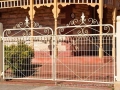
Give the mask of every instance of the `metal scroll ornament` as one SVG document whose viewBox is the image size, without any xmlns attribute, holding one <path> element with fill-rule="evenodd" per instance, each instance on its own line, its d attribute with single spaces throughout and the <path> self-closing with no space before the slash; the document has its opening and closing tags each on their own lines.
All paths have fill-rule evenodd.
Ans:
<svg viewBox="0 0 120 90">
<path fill-rule="evenodd" d="M 64 33 L 64 36 L 66 33 L 66 35 L 71 33 L 72 32 L 76 32 L 73 34 L 77 33 L 75 34 L 83 34 L 81 35 L 88 34 L 90 29 L 90 31 L 94 31 L 96 33 L 100 33 L 100 32 L 99 28 L 102 27 L 102 30 L 106 33 L 110 33 L 111 29 L 111 26 L 108 24 L 99 24 L 99 23 L 96 19 L 90 18 L 86 19 L 84 14 L 83 12 L 80 18 L 81 19 L 74 19 L 70 21 L 67 25 L 68 26 L 63 26 L 58 28 L 58 32 L 60 35 Z M 64 31 L 67 30 L 67 32 Z"/>
<path fill-rule="evenodd" d="M 31 22 L 29 21 L 28 17 L 26 17 L 25 22 L 20 22 L 13 27 L 13 29 L 8 29 L 5 31 L 5 35 L 11 37 L 16 36 L 20 34 L 22 34 L 22 36 L 31 36 L 31 30 L 33 30 L 35 34 L 36 33 L 38 35 L 48 35 L 52 33 L 53 32 L 51 32 L 49 27 L 42 27 L 39 23 L 33 22 L 35 21 Z M 31 23 L 33 23 L 33 27 L 31 29 Z"/>
<path fill-rule="evenodd" d="M 69 22 L 70 23 L 66 25 L 68 26 L 72 26 L 81 25 L 88 25 L 87 23 L 89 23 L 89 25 L 94 25 L 98 25 L 99 24 L 97 20 L 95 19 L 90 18 L 87 20 L 86 21 L 85 16 L 83 12 L 82 15 L 80 19 L 73 19 L 73 20 Z"/>
<path fill-rule="evenodd" d="M 70 28 L 71 26 L 72 29 L 66 33 L 64 34 L 69 34 L 70 32 L 77 31 L 77 34 L 88 34 L 89 31 L 87 30 L 92 29 L 94 30 L 94 28 L 88 26 L 97 25 L 99 24 L 97 20 L 95 19 L 89 18 L 88 21 L 85 17 L 84 13 L 82 13 L 82 17 L 81 15 L 80 19 L 74 19 L 69 22 L 66 27 L 68 28 L 69 27 Z M 61 28 L 63 27 L 59 28 L 58 32 L 60 33 L 58 34 L 62 34 L 63 31 L 64 33 L 65 29 L 66 28 Z"/>
<path fill-rule="evenodd" d="M 34 21 L 30 23 L 28 18 L 27 15 L 24 23 L 22 22 L 21 22 L 17 24 L 16 23 L 16 28 L 31 28 L 30 24 L 31 26 L 31 23 L 33 23 L 33 28 L 38 28 L 43 26 L 39 25 L 39 23 L 34 22 Z"/>
</svg>

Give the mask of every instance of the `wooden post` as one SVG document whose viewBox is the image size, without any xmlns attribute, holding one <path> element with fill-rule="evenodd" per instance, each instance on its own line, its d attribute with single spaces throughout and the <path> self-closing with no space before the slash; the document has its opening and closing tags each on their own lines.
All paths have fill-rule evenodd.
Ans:
<svg viewBox="0 0 120 90">
<path fill-rule="evenodd" d="M 4 54 L 3 49 L 3 44 L 2 40 L 3 32 L 3 25 L 4 24 L 0 23 L 0 80 L 2 80 L 3 72 L 3 65 L 4 67 L 3 62 L 3 52 Z"/>
<path fill-rule="evenodd" d="M 31 28 L 33 28 L 33 20 L 34 16 L 33 11 L 34 9 L 33 4 L 33 0 L 30 0 L 30 9 L 29 13 L 31 22 Z M 33 30 L 31 30 L 31 36 L 33 36 Z"/>
<path fill-rule="evenodd" d="M 102 58 L 103 57 L 103 53 L 102 42 L 102 27 L 103 15 L 103 0 L 99 0 L 99 10 L 98 8 L 99 19 L 100 23 L 99 21 L 100 25 L 100 42 L 99 53 L 99 57 Z"/>
<path fill-rule="evenodd" d="M 117 8 L 114 8 L 113 13 L 113 25 L 115 29 L 116 27 L 116 18 Z M 112 53 L 112 57 L 115 58 L 115 37 L 113 35 L 113 40 Z M 113 34 L 115 34 L 115 30 L 113 30 Z"/>
<path fill-rule="evenodd" d="M 31 22 L 31 27 L 29 28 L 34 28 L 34 24 L 33 21 L 35 12 L 33 4 L 34 1 L 32 0 L 30 0 L 30 9 L 29 13 Z M 33 38 L 31 38 L 31 47 L 34 48 Z M 31 36 L 33 36 L 33 29 L 31 29 Z"/>
<path fill-rule="evenodd" d="M 54 40 L 53 45 L 54 43 L 53 54 L 54 52 L 53 60 L 53 64 L 52 71 L 53 69 L 52 77 L 55 82 L 55 84 L 57 84 L 56 79 L 56 61 L 58 48 L 57 45 L 57 40 L 56 42 L 57 38 L 56 36 L 57 34 L 57 30 L 56 32 L 57 24 L 57 0 L 54 0 L 54 7 L 52 11 L 54 16 L 54 25 L 55 23 L 54 28 L 54 35 L 53 40 L 54 38 L 53 42 Z"/>
</svg>

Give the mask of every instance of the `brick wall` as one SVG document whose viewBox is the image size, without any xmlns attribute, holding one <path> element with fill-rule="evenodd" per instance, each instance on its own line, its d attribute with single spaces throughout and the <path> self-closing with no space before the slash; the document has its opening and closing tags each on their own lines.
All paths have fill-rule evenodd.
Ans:
<svg viewBox="0 0 120 90">
<path fill-rule="evenodd" d="M 58 18 L 58 26 L 62 26 L 68 24 L 72 19 L 70 14 L 73 13 L 75 14 L 76 18 L 80 19 L 81 13 L 84 12 L 87 18 L 89 16 L 89 12 L 85 12 L 88 11 L 89 7 L 88 9 L 88 5 L 69 5 L 65 7 L 60 6 L 59 5 L 60 11 Z M 35 8 L 35 12 L 36 11 L 34 20 L 35 22 L 39 22 L 40 24 L 40 25 L 44 26 L 48 26 L 54 29 L 54 19 L 53 15 L 52 10 L 53 7 L 51 6 L 50 8 L 45 6 L 43 6 L 39 8 Z"/>
<path fill-rule="evenodd" d="M 69 5 L 65 7 L 60 6 L 62 7 L 60 7 L 61 11 L 58 18 L 58 22 L 62 22 L 57 24 L 59 25 L 57 26 L 64 25 L 65 25 L 69 23 L 73 18 L 72 19 L 71 15 L 73 12 L 75 14 L 75 18 L 80 19 L 80 18 L 82 14 L 83 11 L 87 19 L 90 15 L 90 12 L 88 12 L 89 8 L 89 6 L 87 5 L 80 5 L 76 4 L 78 5 Z"/>
<path fill-rule="evenodd" d="M 103 24 L 112 24 L 113 26 L 113 17 L 112 12 L 113 14 L 113 9 L 107 8 L 107 7 L 102 10 L 104 10 L 103 13 Z M 110 33 L 114 32 L 113 31 L 112 27 L 109 32 Z M 103 30 L 103 33 L 107 33 L 109 31 Z"/>
<path fill-rule="evenodd" d="M 36 13 L 35 13 L 34 17 L 34 21 L 39 23 L 40 25 L 45 26 L 52 27 L 50 28 L 54 29 L 54 19 L 52 11 L 53 6 L 52 8 L 52 6 L 50 7 L 43 6 L 39 8 L 35 8 Z"/>
<path fill-rule="evenodd" d="M 104 13 L 103 18 L 103 23 L 106 24 L 113 24 L 113 20 L 111 19 L 113 19 L 112 12 L 113 14 L 113 9 L 105 8 L 104 9 L 103 15 Z"/>
<path fill-rule="evenodd" d="M 13 25 L 14 27 L 17 23 L 21 22 L 25 22 L 24 21 L 27 15 L 29 18 L 28 10 L 29 12 L 29 9 L 17 8 L 9 8 L 7 9 L 0 9 L 0 22 L 4 24 L 3 25 L 4 29 L 13 28 Z"/>
</svg>

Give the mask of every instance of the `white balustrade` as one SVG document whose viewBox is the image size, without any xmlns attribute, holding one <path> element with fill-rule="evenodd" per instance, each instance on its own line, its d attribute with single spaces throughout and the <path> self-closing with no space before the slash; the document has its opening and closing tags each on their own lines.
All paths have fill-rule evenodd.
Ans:
<svg viewBox="0 0 120 90">
<path fill-rule="evenodd" d="M 30 0 L 2 0 L 4 1 L 0 1 L 0 8 L 4 8 L 17 7 L 26 6 L 30 5 Z M 99 0 L 57 0 L 59 4 L 60 3 L 70 3 L 72 4 L 77 3 L 85 3 L 83 4 L 88 3 L 99 3 Z M 34 5 L 39 4 L 45 4 L 54 3 L 55 0 L 34 0 Z M 104 0 L 104 4 L 110 5 L 114 5 L 114 0 Z M 116 0 L 116 3 L 117 7 L 120 7 L 120 0 Z"/>
<path fill-rule="evenodd" d="M 58 0 L 59 3 L 99 3 L 99 0 Z"/>
</svg>

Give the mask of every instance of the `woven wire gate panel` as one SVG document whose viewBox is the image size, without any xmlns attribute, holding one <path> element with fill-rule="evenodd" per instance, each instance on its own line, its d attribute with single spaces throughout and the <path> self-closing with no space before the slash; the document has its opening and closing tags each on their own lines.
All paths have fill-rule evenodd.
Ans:
<svg viewBox="0 0 120 90">
<path fill-rule="evenodd" d="M 115 36 L 115 31 L 113 26 L 109 24 L 104 24 L 100 25 L 96 19 L 94 19 L 90 18 L 86 19 L 84 13 L 81 14 L 83 15 L 79 18 L 81 19 L 74 19 L 69 22 L 66 26 L 61 26 L 57 27 L 56 32 L 57 30 L 57 35 L 56 37 L 57 43 L 56 43 L 58 51 L 58 56 L 56 60 L 56 80 L 65 81 L 69 81 L 88 82 L 107 83 L 114 83 L 115 79 L 114 77 L 115 75 Z"/>
<path fill-rule="evenodd" d="M 51 28 L 47 27 L 40 27 L 38 28 L 33 28 L 13 29 L 5 30 L 4 33 L 3 41 L 4 51 L 4 74 L 3 78 L 6 79 L 26 79 L 47 80 L 45 79 L 50 80 L 52 79 L 53 66 L 52 63 L 53 57 L 51 56 L 52 54 L 53 49 L 52 45 L 52 41 L 53 35 L 52 37 L 53 32 Z M 32 29 L 33 33 L 34 36 L 30 35 Z"/>
<path fill-rule="evenodd" d="M 103 53 L 103 57 L 101 58 L 99 58 L 99 47 L 100 35 L 95 35 L 96 34 L 92 35 L 63 35 L 63 36 L 61 35 L 57 37 L 58 41 L 58 53 L 58 57 L 56 61 L 56 79 L 59 80 L 69 81 L 90 82 L 105 82 L 103 83 L 109 82 L 113 83 L 114 81 L 114 59 L 112 56 L 112 45 L 113 35 L 111 34 L 102 35 L 102 41 Z M 61 43 L 61 46 L 59 46 L 60 45 Z M 59 48 L 61 47 L 62 49 Z"/>
</svg>

